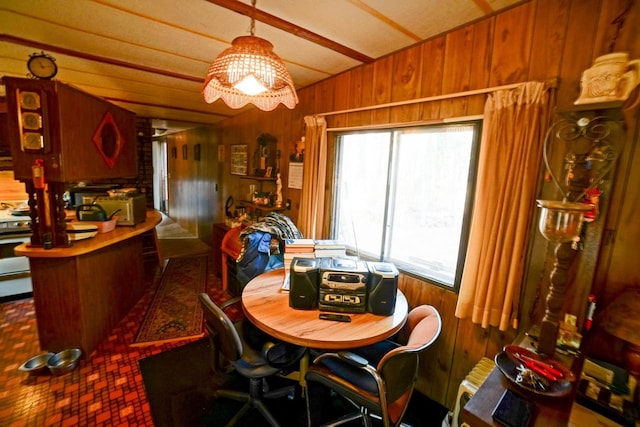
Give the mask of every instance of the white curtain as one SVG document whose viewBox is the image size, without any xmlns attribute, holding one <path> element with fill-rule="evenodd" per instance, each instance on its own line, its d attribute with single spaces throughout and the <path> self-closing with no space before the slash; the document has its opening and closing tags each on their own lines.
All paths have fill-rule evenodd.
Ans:
<svg viewBox="0 0 640 427">
<path fill-rule="evenodd" d="M 515 325 L 518 319 L 519 298 L 532 220 L 536 215 L 535 198 L 542 160 L 542 146 L 549 118 L 549 91 L 546 83 L 528 82 L 514 89 L 497 91 L 490 94 L 485 105 L 483 132 L 481 144 L 474 207 L 466 259 L 455 315 L 459 318 L 469 318 L 483 327 L 496 326 L 503 331 L 511 324 Z"/>
<path fill-rule="evenodd" d="M 327 125 L 324 116 L 305 116 L 304 120 L 306 125 L 304 158 L 303 163 L 303 185 L 301 199 L 301 205 L 298 223 L 298 227 L 305 238 L 316 239 L 324 222 L 324 198 L 326 178 L 327 150 Z"/>
</svg>

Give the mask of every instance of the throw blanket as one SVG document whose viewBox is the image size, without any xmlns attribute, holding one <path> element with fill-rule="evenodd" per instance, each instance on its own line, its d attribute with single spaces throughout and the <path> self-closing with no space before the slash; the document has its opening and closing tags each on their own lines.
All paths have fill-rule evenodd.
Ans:
<svg viewBox="0 0 640 427">
<path fill-rule="evenodd" d="M 281 248 L 285 239 L 302 238 L 302 235 L 289 217 L 277 212 L 271 212 L 257 222 L 244 228 L 240 234 L 241 250 L 236 260 L 237 262 L 236 276 L 242 287 L 260 273 L 284 266 L 284 261 Z"/>
<path fill-rule="evenodd" d="M 240 234 L 240 238 L 242 246 L 236 261 L 241 262 L 245 255 L 250 243 L 249 235 L 257 231 L 270 234 L 269 238 L 274 237 L 278 239 L 280 243 L 287 239 L 298 239 L 303 237 L 301 233 L 289 217 L 278 212 L 270 212 L 259 221 L 244 228 Z M 270 249 L 276 254 L 280 252 L 274 252 L 280 248 L 270 245 Z"/>
</svg>

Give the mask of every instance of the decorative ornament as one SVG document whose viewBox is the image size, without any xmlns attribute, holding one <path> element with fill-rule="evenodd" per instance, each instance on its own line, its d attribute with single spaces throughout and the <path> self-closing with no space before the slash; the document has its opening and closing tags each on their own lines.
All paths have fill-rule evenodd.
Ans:
<svg viewBox="0 0 640 427">
<path fill-rule="evenodd" d="M 624 52 L 618 52 L 601 56 L 596 59 L 592 67 L 583 72 L 581 80 L 581 94 L 574 104 L 586 104 L 619 101 L 626 101 L 640 81 L 640 59 L 629 60 L 629 54 Z M 637 100 L 630 108 L 635 106 Z"/>
</svg>

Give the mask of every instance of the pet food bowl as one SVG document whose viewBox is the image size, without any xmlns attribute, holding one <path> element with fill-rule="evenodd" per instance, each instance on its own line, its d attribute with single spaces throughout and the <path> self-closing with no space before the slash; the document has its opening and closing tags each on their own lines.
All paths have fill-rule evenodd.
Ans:
<svg viewBox="0 0 640 427">
<path fill-rule="evenodd" d="M 83 352 L 79 349 L 67 349 L 55 354 L 47 360 L 47 366 L 53 375 L 61 375 L 72 371 L 76 367 L 79 360 Z"/>
<path fill-rule="evenodd" d="M 43 353 L 33 357 L 22 364 L 18 369 L 21 371 L 26 372 L 32 375 L 43 373 L 47 368 L 47 364 L 50 358 L 54 356 L 54 353 Z"/>
</svg>

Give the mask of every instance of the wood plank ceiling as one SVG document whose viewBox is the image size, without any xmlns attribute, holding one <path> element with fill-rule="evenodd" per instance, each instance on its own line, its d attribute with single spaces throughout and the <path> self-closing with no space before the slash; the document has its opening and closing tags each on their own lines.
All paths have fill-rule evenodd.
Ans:
<svg viewBox="0 0 640 427">
<path fill-rule="evenodd" d="M 154 119 L 154 127 L 179 130 L 202 124 L 212 124 L 248 109 L 232 110 L 219 100 L 212 104 L 205 103 L 201 94 L 202 84 L 209 65 L 238 36 L 249 34 L 250 16 L 256 17 L 255 35 L 269 40 L 291 73 L 295 86 L 299 89 L 509 7 L 522 2 L 517 0 L 258 0 L 254 11 L 249 0 L 0 0 L 0 76 L 27 77 L 26 63 L 30 54 L 43 51 L 55 57 L 59 70 L 56 79 L 108 100 L 141 116 Z"/>
</svg>

